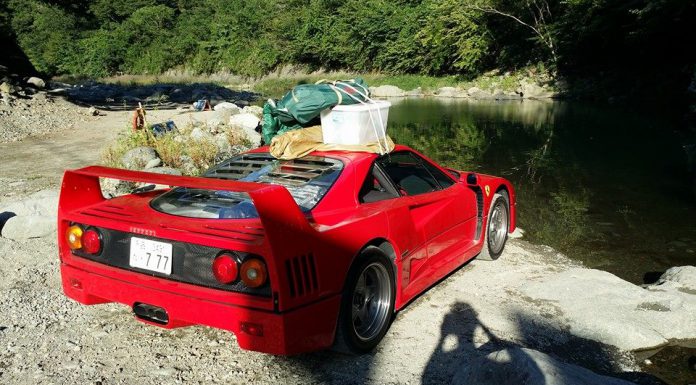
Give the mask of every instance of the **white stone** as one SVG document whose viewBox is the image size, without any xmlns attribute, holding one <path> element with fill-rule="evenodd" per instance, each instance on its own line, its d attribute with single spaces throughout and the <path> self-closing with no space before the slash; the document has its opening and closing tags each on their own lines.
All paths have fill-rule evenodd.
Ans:
<svg viewBox="0 0 696 385">
<path fill-rule="evenodd" d="M 398 87 L 391 85 L 381 85 L 383 86 L 372 87 L 368 88 L 372 97 L 400 97 L 405 96 L 405 91 Z"/>
<path fill-rule="evenodd" d="M 262 119 L 263 113 L 263 108 L 258 106 L 246 106 L 242 109 L 242 113 L 247 113 L 252 114 L 256 116 L 260 119 Z"/>
<path fill-rule="evenodd" d="M 46 85 L 44 80 L 40 78 L 36 77 L 31 77 L 27 80 L 27 84 L 31 85 L 37 88 L 41 89 L 45 88 Z"/>
<path fill-rule="evenodd" d="M 39 238 L 56 235 L 57 227 L 57 218 L 54 216 L 16 216 L 7 220 L 7 221 L 2 228 L 2 237 L 15 240 L 35 238 Z"/>
<path fill-rule="evenodd" d="M 195 127 L 190 134 L 191 139 L 195 140 L 196 141 L 211 141 L 213 140 L 213 136 L 206 130 L 202 128 L 198 127 Z"/>
<path fill-rule="evenodd" d="M 696 266 L 680 266 L 676 267 L 673 267 L 667 270 L 660 278 L 657 283 L 659 285 L 674 286 L 688 290 L 693 291 L 693 294 L 696 294 Z"/>
<path fill-rule="evenodd" d="M 233 115 L 229 120 L 229 124 L 234 127 L 238 127 L 247 130 L 253 130 L 257 127 L 261 120 L 255 115 L 250 113 L 243 113 L 241 114 Z"/>
<path fill-rule="evenodd" d="M 44 190 L 31 194 L 21 201 L 10 202 L 6 204 L 0 205 L 0 213 L 8 212 L 18 216 L 56 216 L 57 212 L 59 195 L 57 190 Z"/>
<path fill-rule="evenodd" d="M 240 108 L 236 104 L 228 102 L 223 102 L 218 104 L 212 109 L 215 111 L 220 111 L 225 110 L 230 113 L 230 115 L 238 114 L 241 112 Z"/>
</svg>

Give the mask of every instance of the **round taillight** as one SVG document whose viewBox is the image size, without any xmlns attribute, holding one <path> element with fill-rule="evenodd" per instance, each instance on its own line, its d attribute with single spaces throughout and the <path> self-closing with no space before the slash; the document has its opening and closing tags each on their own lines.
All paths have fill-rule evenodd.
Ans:
<svg viewBox="0 0 696 385">
<path fill-rule="evenodd" d="M 267 276 L 267 272 L 265 264 L 260 260 L 255 258 L 251 258 L 243 262 L 241 266 L 241 278 L 244 283 L 247 287 L 254 288 L 262 286 L 266 282 Z"/>
<path fill-rule="evenodd" d="M 102 245 L 101 236 L 99 232 L 93 229 L 88 229 L 83 233 L 82 238 L 82 246 L 83 250 L 90 254 L 97 254 L 101 251 Z"/>
<path fill-rule="evenodd" d="M 228 254 L 222 254 L 216 258 L 213 263 L 213 273 L 215 277 L 220 283 L 227 284 L 231 283 L 237 280 L 238 276 L 238 264 L 235 258 Z"/>
<path fill-rule="evenodd" d="M 66 240 L 71 250 L 77 250 L 82 248 L 82 243 L 83 229 L 77 225 L 73 225 L 68 228 L 66 232 Z"/>
</svg>

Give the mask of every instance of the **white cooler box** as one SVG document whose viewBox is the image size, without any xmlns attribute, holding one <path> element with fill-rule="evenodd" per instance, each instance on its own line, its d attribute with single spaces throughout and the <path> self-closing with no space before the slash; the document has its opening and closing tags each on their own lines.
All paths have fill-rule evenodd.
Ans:
<svg viewBox="0 0 696 385">
<path fill-rule="evenodd" d="M 383 138 L 386 134 L 386 127 L 388 118 L 388 114 L 391 103 L 384 101 L 375 101 L 377 102 L 367 104 L 341 105 L 336 106 L 332 109 L 327 109 L 321 112 L 321 122 L 323 138 L 323 142 L 329 144 L 362 145 L 377 142 L 379 138 Z"/>
</svg>

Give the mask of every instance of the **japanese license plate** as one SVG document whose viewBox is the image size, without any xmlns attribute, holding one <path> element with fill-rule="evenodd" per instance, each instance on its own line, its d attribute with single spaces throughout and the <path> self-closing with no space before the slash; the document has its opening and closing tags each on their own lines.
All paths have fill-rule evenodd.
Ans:
<svg viewBox="0 0 696 385">
<path fill-rule="evenodd" d="M 168 243 L 154 241 L 135 237 L 131 237 L 129 266 L 165 274 L 170 275 L 172 270 L 172 245 Z"/>
</svg>

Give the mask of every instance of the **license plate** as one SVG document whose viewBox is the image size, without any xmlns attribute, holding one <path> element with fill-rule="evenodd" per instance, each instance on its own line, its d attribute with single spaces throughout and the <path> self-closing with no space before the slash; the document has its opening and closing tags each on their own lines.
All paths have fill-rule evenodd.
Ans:
<svg viewBox="0 0 696 385">
<path fill-rule="evenodd" d="M 135 237 L 131 237 L 129 266 L 170 275 L 172 270 L 172 245 L 168 243 L 155 241 Z"/>
</svg>

